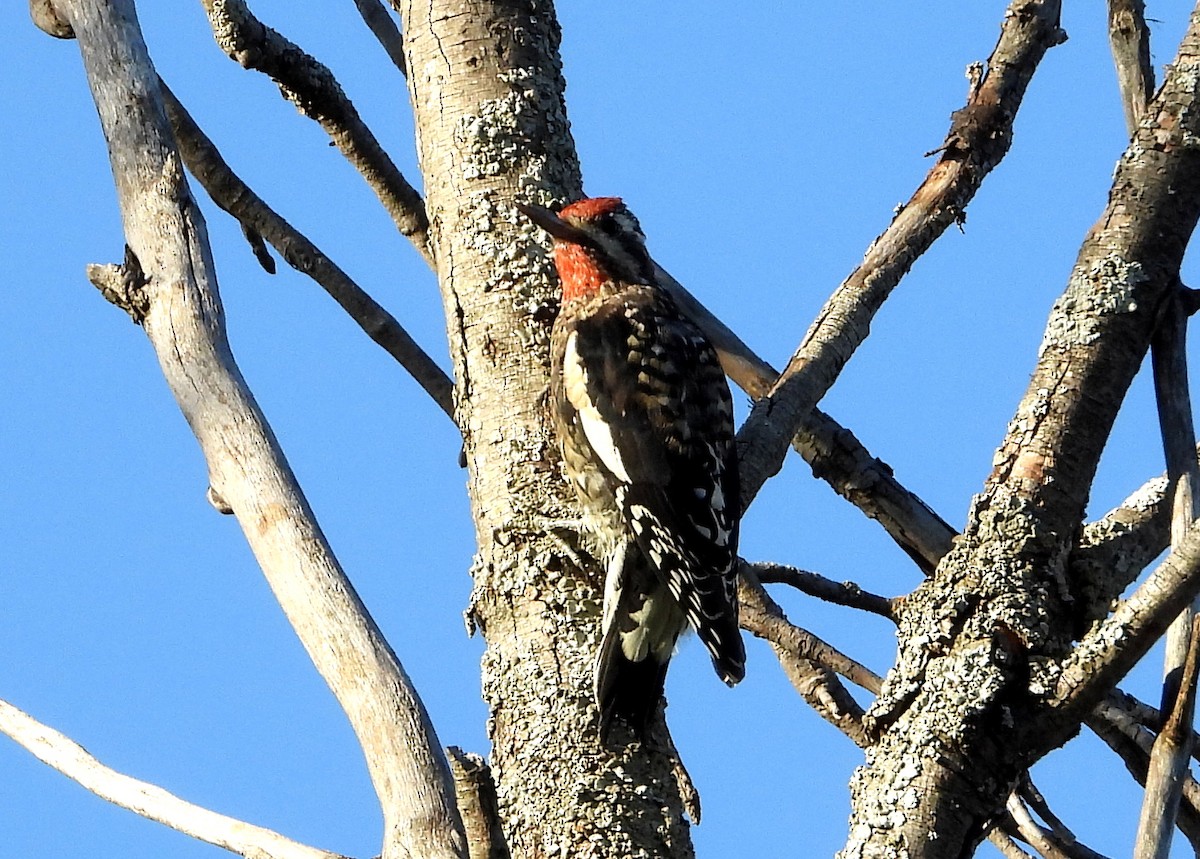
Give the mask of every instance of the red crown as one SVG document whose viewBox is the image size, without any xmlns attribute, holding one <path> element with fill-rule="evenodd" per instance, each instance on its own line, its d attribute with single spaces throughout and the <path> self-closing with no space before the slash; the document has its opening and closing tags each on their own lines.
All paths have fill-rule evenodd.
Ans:
<svg viewBox="0 0 1200 859">
<path fill-rule="evenodd" d="M 618 197 L 601 197 L 599 198 L 587 198 L 579 200 L 564 207 L 560 212 L 560 217 L 567 217 L 585 220 L 591 220 L 613 212 L 624 207 L 622 199 Z"/>
</svg>

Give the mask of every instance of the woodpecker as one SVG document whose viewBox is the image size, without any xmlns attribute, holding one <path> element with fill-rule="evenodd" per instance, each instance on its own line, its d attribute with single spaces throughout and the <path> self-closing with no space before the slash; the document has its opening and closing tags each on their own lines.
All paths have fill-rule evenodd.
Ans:
<svg viewBox="0 0 1200 859">
<path fill-rule="evenodd" d="M 577 491 L 586 522 L 607 561 L 602 617 L 603 635 L 595 666 L 595 693 L 600 711 L 600 738 L 608 746 L 614 722 L 621 722 L 643 741 L 661 698 L 668 664 L 680 635 L 691 625 L 707 649 L 719 677 L 731 687 L 744 677 L 745 652 L 737 621 L 736 574 L 740 505 L 731 395 L 714 347 L 660 286 L 638 222 L 619 197 L 580 199 L 558 213 L 517 203 L 517 208 L 554 238 L 554 258 L 563 298 L 552 332 L 551 412 L 561 450 L 564 475 Z"/>
</svg>

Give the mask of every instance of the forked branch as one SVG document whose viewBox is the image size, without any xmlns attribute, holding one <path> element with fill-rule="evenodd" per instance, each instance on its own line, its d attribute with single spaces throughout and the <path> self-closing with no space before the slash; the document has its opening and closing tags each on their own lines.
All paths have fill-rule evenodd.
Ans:
<svg viewBox="0 0 1200 859">
<path fill-rule="evenodd" d="M 428 234 L 429 224 L 422 198 L 408 182 L 363 120 L 329 69 L 289 40 L 257 19 L 242 0 L 202 0 L 217 42 L 223 51 L 244 67 L 265 73 L 277 83 L 283 95 L 305 115 L 319 123 L 339 150 L 360 173 L 377 196 L 401 233 L 410 239 L 426 261 L 434 265 Z"/>
<path fill-rule="evenodd" d="M 837 727 L 860 747 L 867 747 L 869 740 L 862 726 L 863 711 L 838 679 L 838 673 L 872 692 L 878 691 L 881 678 L 810 633 L 790 623 L 781 609 L 754 578 L 753 572 L 743 567 L 739 580 L 740 621 L 741 627 L 770 643 L 791 683 L 803 699 L 822 717 Z"/>
</svg>

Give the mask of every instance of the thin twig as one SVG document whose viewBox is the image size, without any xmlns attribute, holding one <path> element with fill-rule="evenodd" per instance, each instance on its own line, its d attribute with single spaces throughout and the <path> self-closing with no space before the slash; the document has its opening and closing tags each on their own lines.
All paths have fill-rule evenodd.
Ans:
<svg viewBox="0 0 1200 859">
<path fill-rule="evenodd" d="M 950 225 L 962 222 L 967 205 L 988 173 L 1003 159 L 1011 142 L 1012 124 L 1030 78 L 1046 51 L 1064 39 L 1059 23 L 1059 0 L 1016 0 L 1005 17 L 1000 40 L 989 61 L 988 73 L 971 89 L 966 106 L 955 113 L 939 159 L 908 203 L 899 211 L 886 231 L 873 243 L 864 260 L 830 298 L 768 396 L 758 401 L 739 434 L 743 508 L 747 507 L 766 480 L 779 469 L 791 439 L 867 335 L 872 318 L 912 264 Z"/>
<path fill-rule="evenodd" d="M 345 859 L 341 855 L 302 844 L 273 831 L 217 813 L 185 801 L 161 788 L 109 768 L 68 737 L 36 720 L 10 703 L 0 700 L 0 731 L 45 763 L 102 799 L 202 841 L 254 859 Z"/>
<path fill-rule="evenodd" d="M 1067 853 L 1061 849 L 1058 843 L 1050 834 L 1034 821 L 1026 806 L 1018 794 L 1014 792 L 1008 797 L 1006 808 L 1016 824 L 1021 837 L 1039 852 L 1046 859 L 1070 859 Z"/>
<path fill-rule="evenodd" d="M 870 612 L 895 621 L 894 600 L 865 591 L 853 582 L 837 582 L 818 574 L 793 567 L 770 562 L 756 562 L 749 565 L 760 582 L 786 584 L 811 596 L 836 604 Z"/>
<path fill-rule="evenodd" d="M 403 39 L 399 29 L 392 17 L 378 0 L 353 0 L 361 16 L 402 76 L 407 76 L 406 63 L 403 47 Z"/>
<path fill-rule="evenodd" d="M 754 579 L 753 573 L 742 566 L 740 579 L 746 585 L 739 588 L 740 617 L 742 627 L 772 643 L 784 646 L 790 653 L 825 667 L 870 692 L 877 694 L 881 688 L 882 678 L 855 660 L 841 652 L 810 632 L 790 623 L 780 608 Z"/>
<path fill-rule="evenodd" d="M 285 98 L 293 103 L 301 113 L 319 123 L 334 144 L 367 181 L 402 234 L 408 237 L 430 265 L 435 265 L 428 234 L 429 224 L 423 200 L 405 178 L 362 119 L 329 69 L 289 40 L 257 19 L 242 0 L 202 0 L 218 45 L 243 67 L 265 73 L 276 82 Z"/>
<path fill-rule="evenodd" d="M 1050 808 L 1047 801 L 1026 773 L 1018 788 L 1019 795 L 1028 807 L 1038 815 L 1045 824 L 1045 832 L 1052 837 L 1057 848 L 1072 859 L 1104 859 L 1103 855 L 1079 842 L 1076 836 Z"/>
<path fill-rule="evenodd" d="M 325 289 L 363 330 L 405 368 L 452 420 L 454 416 L 453 384 L 448 376 L 410 336 L 393 316 L 373 299 L 306 237 L 275 212 L 234 173 L 213 144 L 166 85 L 160 81 L 166 109 L 186 167 L 198 180 L 215 203 L 272 246 L 295 269 L 309 276 Z"/>
<path fill-rule="evenodd" d="M 881 683 L 881 678 L 807 631 L 791 624 L 781 609 L 754 578 L 752 571 L 744 569 L 739 577 L 740 625 L 746 630 L 770 643 L 790 681 L 804 700 L 822 717 L 837 727 L 859 746 L 864 747 L 870 742 L 862 727 L 863 710 L 843 686 L 835 674 L 840 674 L 870 691 L 877 693 Z"/>
</svg>

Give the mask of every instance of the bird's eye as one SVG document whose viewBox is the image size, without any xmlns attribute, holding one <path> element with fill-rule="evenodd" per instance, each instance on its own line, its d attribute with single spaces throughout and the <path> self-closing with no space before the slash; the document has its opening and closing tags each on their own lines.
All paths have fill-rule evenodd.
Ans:
<svg viewBox="0 0 1200 859">
<path fill-rule="evenodd" d="M 607 235 L 615 237 L 622 232 L 621 226 L 617 223 L 615 219 L 611 217 L 605 217 L 600 220 L 598 225 L 601 231 Z"/>
</svg>

